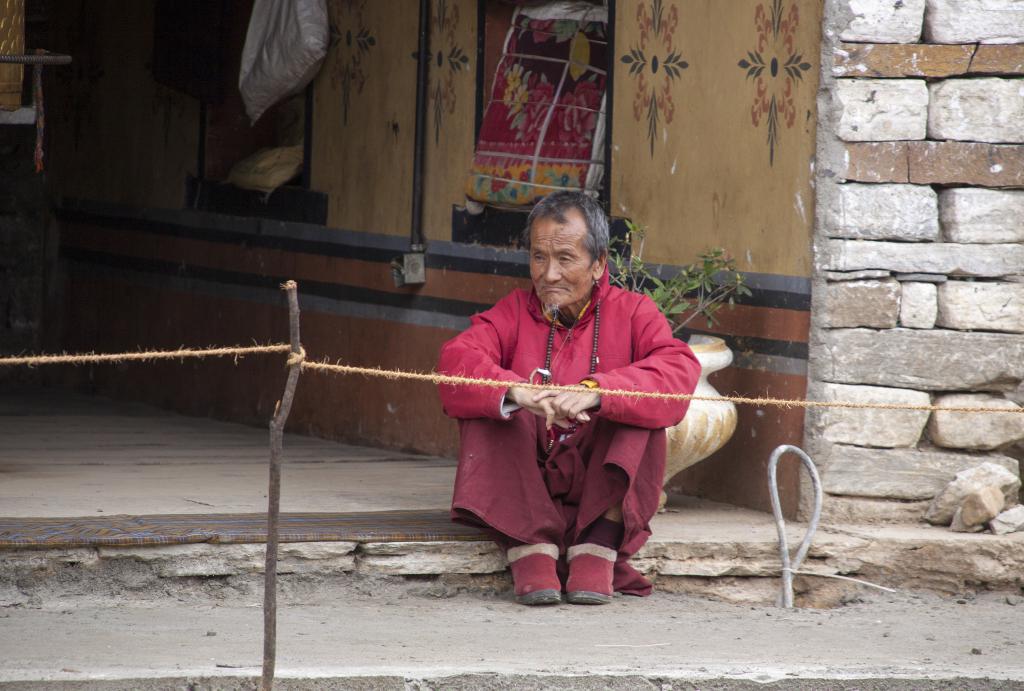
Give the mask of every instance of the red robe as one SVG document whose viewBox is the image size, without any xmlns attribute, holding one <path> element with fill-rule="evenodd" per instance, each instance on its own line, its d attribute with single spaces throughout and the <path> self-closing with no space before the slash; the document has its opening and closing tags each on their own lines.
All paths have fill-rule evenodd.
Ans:
<svg viewBox="0 0 1024 691">
<path fill-rule="evenodd" d="M 546 452 L 544 420 L 523 409 L 504 417 L 500 409 L 506 388 L 440 385 L 440 394 L 446 414 L 460 420 L 461 445 L 452 506 L 452 519 L 487 529 L 501 545 L 551 543 L 565 550 L 599 516 L 621 502 L 625 533 L 615 571 L 615 590 L 632 594 L 649 595 L 651 584 L 626 562 L 650 537 L 649 522 L 657 510 L 665 467 L 665 428 L 682 420 L 689 402 L 605 396 L 590 422 Z M 701 369 L 689 346 L 673 337 L 668 322 L 648 297 L 609 286 L 607 272 L 595 288 L 589 305 L 573 327 L 556 326 L 551 368 L 553 384 L 577 384 L 588 376 L 605 389 L 692 393 Z M 442 346 L 438 369 L 441 373 L 524 383 L 535 368 L 544 366 L 550 324 L 534 291 L 516 290 L 486 311 L 471 318 L 471 327 Z M 601 304 L 597 373 L 589 376 L 593 339 L 595 306 Z"/>
</svg>

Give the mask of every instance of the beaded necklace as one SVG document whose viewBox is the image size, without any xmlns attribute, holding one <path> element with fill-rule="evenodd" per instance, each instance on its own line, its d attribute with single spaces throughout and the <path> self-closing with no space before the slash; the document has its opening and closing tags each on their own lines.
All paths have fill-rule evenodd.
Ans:
<svg viewBox="0 0 1024 691">
<path fill-rule="evenodd" d="M 553 347 L 557 322 L 557 314 L 551 321 L 547 343 L 544 368 L 541 372 L 541 384 L 548 384 L 551 380 L 551 370 Z M 589 375 L 593 375 L 596 371 L 598 360 L 598 344 L 600 325 L 600 304 L 598 301 L 594 308 L 594 327 L 592 349 L 590 361 Z"/>
<path fill-rule="evenodd" d="M 552 319 L 548 337 L 544 367 L 541 371 L 541 384 L 548 384 L 551 380 L 551 370 L 553 346 L 556 328 L 557 314 Z M 598 344 L 600 325 L 600 301 L 594 306 L 594 325 L 592 351 L 590 361 L 589 375 L 593 375 L 596 371 L 598 361 Z M 555 443 L 555 437 L 551 436 L 548 440 L 546 451 L 550 455 Z M 574 424 L 566 433 L 571 434 L 577 429 Z"/>
</svg>

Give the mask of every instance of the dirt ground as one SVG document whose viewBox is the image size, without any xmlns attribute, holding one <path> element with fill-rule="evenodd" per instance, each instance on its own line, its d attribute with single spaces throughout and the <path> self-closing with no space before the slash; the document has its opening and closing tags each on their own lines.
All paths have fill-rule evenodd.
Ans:
<svg viewBox="0 0 1024 691">
<path fill-rule="evenodd" d="M 469 591 L 435 582 L 412 583 L 385 579 L 353 579 L 351 585 L 290 596 L 279 612 L 278 672 L 283 688 L 581 688 L 710 689 L 774 688 L 860 688 L 1024 689 L 1024 596 L 997 592 L 949 599 L 926 593 L 877 594 L 867 591 L 829 610 L 784 610 L 773 607 L 729 604 L 691 596 L 659 592 L 649 598 L 619 597 L 609 606 L 528 608 L 515 604 L 508 593 Z M 168 596 L 141 602 L 127 596 L 102 602 L 91 596 L 38 608 L 24 606 L 0 608 L 0 688 L 51 689 L 114 688 L 250 688 L 261 663 L 262 617 L 258 596 L 224 601 Z"/>
</svg>

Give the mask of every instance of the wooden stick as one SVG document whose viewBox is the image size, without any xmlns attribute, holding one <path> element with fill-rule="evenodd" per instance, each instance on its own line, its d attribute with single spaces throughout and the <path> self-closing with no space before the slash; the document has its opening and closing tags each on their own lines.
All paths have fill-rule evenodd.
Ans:
<svg viewBox="0 0 1024 691">
<path fill-rule="evenodd" d="M 297 284 L 293 281 L 287 281 L 281 288 L 286 291 L 288 300 L 291 355 L 288 360 L 289 369 L 284 394 L 276 406 L 270 425 L 270 458 L 268 496 L 266 554 L 264 588 L 264 642 L 261 690 L 272 691 L 276 660 L 276 615 L 277 611 L 276 590 L 276 577 L 279 537 L 280 486 L 284 426 L 289 414 L 305 354 L 300 342 Z"/>
</svg>

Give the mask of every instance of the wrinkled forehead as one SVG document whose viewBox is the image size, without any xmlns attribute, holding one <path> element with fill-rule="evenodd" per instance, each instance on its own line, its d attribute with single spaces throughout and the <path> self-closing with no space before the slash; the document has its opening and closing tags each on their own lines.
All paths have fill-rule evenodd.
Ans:
<svg viewBox="0 0 1024 691">
<path fill-rule="evenodd" d="M 562 221 L 554 216 L 535 219 L 530 227 L 530 241 L 531 247 L 550 247 L 563 249 L 571 247 L 584 252 L 588 229 L 582 216 L 575 208 L 565 212 Z"/>
</svg>

